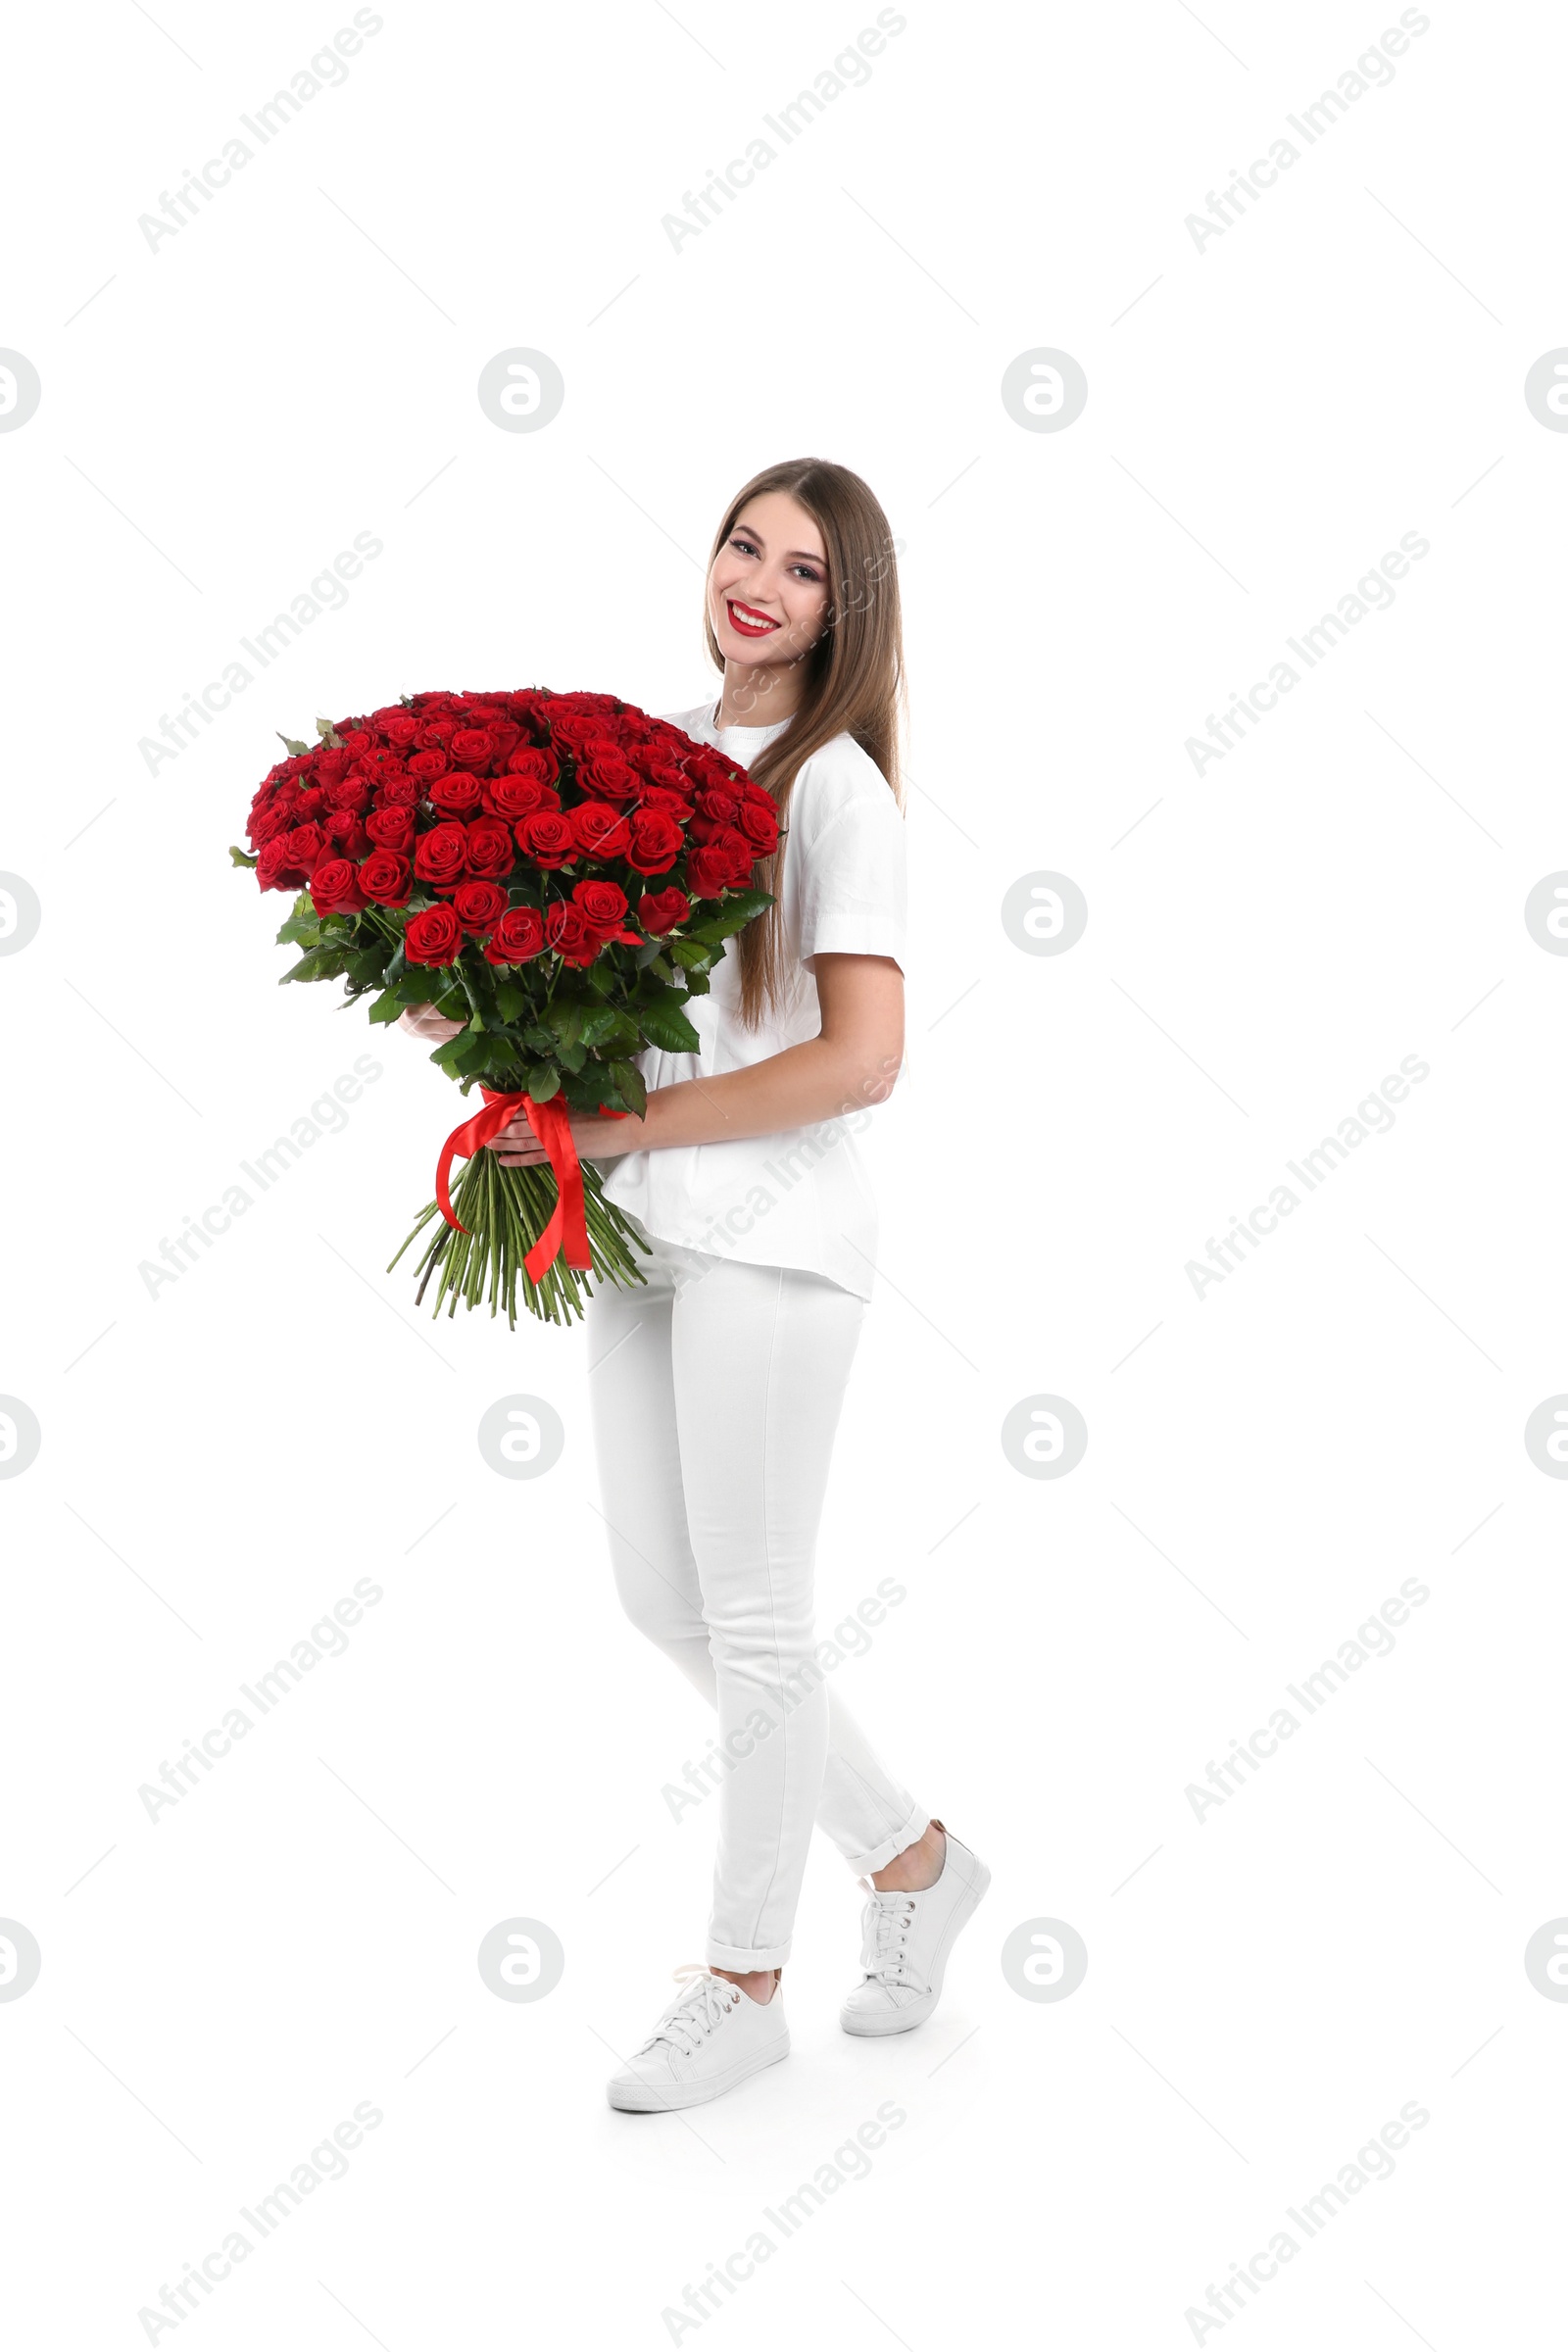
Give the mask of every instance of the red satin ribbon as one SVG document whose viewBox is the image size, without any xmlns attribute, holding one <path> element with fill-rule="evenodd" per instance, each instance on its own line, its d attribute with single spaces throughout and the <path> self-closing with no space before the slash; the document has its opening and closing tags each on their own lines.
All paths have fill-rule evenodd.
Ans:
<svg viewBox="0 0 1568 2352">
<path fill-rule="evenodd" d="M 481 1086 L 485 1107 L 457 1128 L 443 1145 L 436 1171 L 436 1199 L 446 1222 L 458 1232 L 467 1232 L 454 1212 L 449 1190 L 450 1168 L 456 1154 L 471 1158 L 509 1125 L 520 1108 L 545 1151 L 558 1186 L 558 1200 L 546 1227 L 523 1260 L 529 1278 L 537 1285 L 560 1250 L 570 1268 L 592 1271 L 592 1257 L 586 1226 L 582 1169 L 570 1131 L 570 1113 L 560 1095 L 539 1102 L 526 1094 L 497 1093 Z M 630 1114 L 600 1104 L 600 1116 L 622 1117 Z"/>
</svg>

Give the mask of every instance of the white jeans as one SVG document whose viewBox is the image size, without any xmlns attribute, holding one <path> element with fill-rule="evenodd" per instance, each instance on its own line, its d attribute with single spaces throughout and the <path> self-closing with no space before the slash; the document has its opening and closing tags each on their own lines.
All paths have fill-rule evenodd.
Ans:
<svg viewBox="0 0 1568 2352">
<path fill-rule="evenodd" d="M 721 1757 L 735 1765 L 720 1782 L 718 1842 L 707 1963 L 743 1973 L 786 1962 L 813 1820 L 819 1823 L 858 1876 L 877 1870 L 921 1836 L 930 1818 L 878 1762 L 812 1657 L 813 1553 L 841 1404 L 866 1306 L 858 1296 L 816 1273 L 744 1263 L 656 1240 L 644 1289 L 600 1288 L 588 1303 L 589 1382 L 602 1500 L 619 1596 L 629 1617 L 717 1708 Z"/>
</svg>

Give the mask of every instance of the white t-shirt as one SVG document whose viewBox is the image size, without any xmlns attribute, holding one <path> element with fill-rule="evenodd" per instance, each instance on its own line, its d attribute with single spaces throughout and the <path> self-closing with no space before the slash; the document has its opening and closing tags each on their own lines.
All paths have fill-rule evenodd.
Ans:
<svg viewBox="0 0 1568 2352">
<path fill-rule="evenodd" d="M 906 871 L 904 821 L 887 780 L 850 734 L 843 732 L 808 759 L 791 789 L 778 896 L 786 952 L 785 1001 L 753 1031 L 740 1022 L 739 950 L 733 938 L 712 970 L 710 994 L 691 998 L 686 1008 L 703 1044 L 696 1055 L 644 1048 L 636 1062 L 649 1090 L 756 1063 L 821 1033 L 818 988 L 803 959 L 819 953 L 870 954 L 905 962 Z M 868 1107 L 816 1124 L 741 1140 L 634 1152 L 600 1166 L 605 1196 L 635 1216 L 651 1236 L 743 1261 L 814 1270 L 864 1298 L 871 1298 L 878 1234 L 877 1206 L 854 1140 L 870 1118 Z M 715 705 L 664 716 L 744 767 L 788 726 L 714 728 Z"/>
</svg>

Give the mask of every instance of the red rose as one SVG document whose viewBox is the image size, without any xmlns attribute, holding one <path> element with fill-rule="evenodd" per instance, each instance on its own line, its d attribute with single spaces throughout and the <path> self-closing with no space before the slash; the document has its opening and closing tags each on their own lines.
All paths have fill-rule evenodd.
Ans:
<svg viewBox="0 0 1568 2352">
<path fill-rule="evenodd" d="M 489 814 L 502 818 L 512 825 L 540 808 L 556 808 L 560 807 L 560 795 L 553 787 L 533 775 L 511 773 L 485 781 L 482 787 L 482 806 Z"/>
<path fill-rule="evenodd" d="M 319 827 L 313 822 L 293 826 L 285 837 L 291 854 L 291 862 L 308 875 L 322 852 L 323 838 Z"/>
<path fill-rule="evenodd" d="M 732 863 L 729 853 L 712 845 L 702 845 L 689 851 L 686 861 L 688 887 L 695 896 L 702 899 L 718 899 L 731 884 Z"/>
<path fill-rule="evenodd" d="M 418 730 L 418 721 L 406 710 L 397 709 L 373 714 L 386 740 L 396 751 L 403 752 L 414 746 Z"/>
<path fill-rule="evenodd" d="M 484 766 L 494 755 L 495 745 L 489 732 L 483 727 L 476 726 L 459 729 L 452 737 L 449 749 L 452 760 L 459 767 L 475 768 Z"/>
<path fill-rule="evenodd" d="M 343 748 L 353 760 L 361 758 L 373 748 L 373 736 L 363 727 L 356 727 L 346 732 L 341 728 L 334 729 L 340 736 Z"/>
<path fill-rule="evenodd" d="M 578 771 L 578 781 L 587 790 L 598 796 L 613 800 L 628 800 L 636 793 L 639 779 L 636 771 L 620 750 L 614 745 L 596 741 L 586 747 Z"/>
<path fill-rule="evenodd" d="M 403 933 L 406 957 L 411 964 L 437 966 L 453 963 L 461 950 L 464 934 L 458 918 L 449 905 L 422 910 L 412 917 Z"/>
<path fill-rule="evenodd" d="M 288 824 L 288 810 L 275 804 L 259 808 L 252 814 L 247 829 L 247 837 L 253 849 L 259 849 L 273 839 Z"/>
<path fill-rule="evenodd" d="M 429 785 L 446 772 L 449 764 L 445 751 L 438 747 L 426 747 L 415 752 L 408 761 L 409 773 L 422 789 L 428 789 Z"/>
<path fill-rule="evenodd" d="M 433 807 L 443 814 L 455 817 L 466 817 L 476 811 L 480 805 L 481 787 L 478 779 L 470 773 L 452 771 L 432 781 L 428 789 L 428 797 Z"/>
<path fill-rule="evenodd" d="M 688 780 L 682 769 L 673 760 L 662 756 L 643 760 L 643 771 L 649 783 L 683 797 L 689 788 Z"/>
<path fill-rule="evenodd" d="M 581 909 L 585 921 L 592 930 L 609 933 L 618 929 L 626 918 L 628 904 L 625 894 L 616 883 L 602 879 L 585 879 L 575 884 L 572 894 L 573 903 Z"/>
<path fill-rule="evenodd" d="M 530 777 L 545 785 L 553 784 L 559 776 L 560 764 L 554 753 L 548 749 L 524 747 L 512 752 L 507 762 L 509 773 L 523 777 Z"/>
<path fill-rule="evenodd" d="M 415 837 L 415 821 L 412 807 L 394 805 L 372 809 L 365 819 L 366 830 L 370 840 L 378 847 L 405 855 L 410 851 Z"/>
<path fill-rule="evenodd" d="M 557 903 L 549 908 L 546 918 L 546 936 L 549 945 L 560 953 L 565 962 L 579 966 L 590 964 L 601 951 L 602 940 L 588 925 L 580 908 L 570 903 Z"/>
<path fill-rule="evenodd" d="M 511 907 L 500 919 L 484 951 L 486 958 L 494 964 L 514 964 L 529 960 L 541 953 L 545 945 L 545 928 L 540 912 L 529 906 Z"/>
<path fill-rule="evenodd" d="M 687 922 L 692 910 L 686 893 L 672 887 L 658 894 L 644 894 L 638 902 L 638 912 L 646 930 L 653 936 L 662 936 Z"/>
<path fill-rule="evenodd" d="M 558 867 L 578 854 L 578 845 L 570 818 L 560 810 L 540 810 L 524 818 L 514 829 L 519 848 L 535 862 L 548 870 Z"/>
<path fill-rule="evenodd" d="M 407 905 L 412 891 L 412 873 L 409 859 L 388 847 L 374 849 L 359 867 L 360 885 L 368 901 L 382 906 L 401 907 Z"/>
<path fill-rule="evenodd" d="M 321 859 L 315 868 L 309 884 L 311 898 L 318 914 L 358 912 L 366 906 L 366 899 L 360 884 L 358 868 L 351 858 L 334 857 Z"/>
<path fill-rule="evenodd" d="M 447 894 L 465 877 L 467 863 L 467 838 L 465 826 L 456 820 L 449 820 L 435 826 L 417 839 L 415 856 L 415 875 L 440 894 Z"/>
<path fill-rule="evenodd" d="M 635 870 L 648 875 L 666 871 L 684 846 L 681 827 L 665 810 L 656 809 L 636 809 L 629 818 L 630 845 L 624 854 Z"/>
<path fill-rule="evenodd" d="M 464 930 L 471 936 L 481 935 L 490 931 L 508 910 L 507 892 L 494 880 L 465 880 L 454 892 L 451 904 Z"/>
<path fill-rule="evenodd" d="M 312 786 L 299 794 L 294 804 L 294 817 L 296 822 L 303 822 L 317 817 L 325 803 L 325 795 L 318 788 Z"/>
<path fill-rule="evenodd" d="M 355 858 L 362 857 L 369 846 L 369 838 L 360 817 L 353 810 L 337 809 L 328 814 L 322 825 L 323 848 L 337 855 Z"/>
<path fill-rule="evenodd" d="M 660 808 L 680 820 L 690 819 L 693 814 L 693 803 L 685 794 L 669 787 L 659 785 L 647 785 L 643 789 L 639 806 L 646 808 Z"/>
<path fill-rule="evenodd" d="M 474 879 L 503 880 L 510 875 L 516 858 L 516 850 L 512 833 L 507 824 L 495 816 L 480 816 L 466 826 L 468 875 Z"/>
<path fill-rule="evenodd" d="M 739 827 L 753 847 L 757 858 L 770 855 L 777 846 L 779 835 L 779 823 L 776 806 L 768 797 L 748 795 L 742 804 L 738 819 Z"/>
<path fill-rule="evenodd" d="M 412 810 L 419 800 L 421 787 L 418 779 L 406 771 L 386 777 L 376 792 L 376 807 L 381 808 L 406 808 Z"/>
<path fill-rule="evenodd" d="M 547 712 L 552 746 L 564 749 L 574 757 L 580 757 L 586 746 L 603 734 L 602 725 L 595 715 L 585 712 L 565 711 L 559 714 L 552 707 Z"/>
<path fill-rule="evenodd" d="M 255 869 L 259 887 L 264 890 L 297 889 L 303 878 L 298 868 L 293 865 L 286 835 L 279 835 L 270 840 L 262 847 Z"/>
<path fill-rule="evenodd" d="M 446 717 L 432 715 L 422 719 L 416 740 L 420 749 L 441 752 L 445 766 L 447 748 L 457 730 L 456 720 Z"/>
<path fill-rule="evenodd" d="M 700 793 L 700 805 L 704 816 L 721 824 L 732 824 L 737 821 L 742 804 L 739 794 L 730 790 L 705 786 Z"/>
<path fill-rule="evenodd" d="M 626 814 L 607 802 L 586 799 L 568 811 L 573 838 L 585 855 L 598 858 L 617 858 L 627 854 L 627 846 L 631 836 Z"/>
</svg>

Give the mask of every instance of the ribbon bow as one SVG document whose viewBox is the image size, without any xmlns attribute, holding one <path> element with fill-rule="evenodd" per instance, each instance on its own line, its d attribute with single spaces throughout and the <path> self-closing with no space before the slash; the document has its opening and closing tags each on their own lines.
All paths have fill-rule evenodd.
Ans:
<svg viewBox="0 0 1568 2352">
<path fill-rule="evenodd" d="M 529 1279 L 537 1285 L 560 1250 L 573 1270 L 592 1271 L 592 1258 L 586 1224 L 581 1164 L 570 1132 L 570 1113 L 559 1095 L 540 1102 L 525 1093 L 498 1093 L 481 1086 L 485 1106 L 457 1128 L 443 1145 L 436 1171 L 436 1200 L 446 1222 L 457 1232 L 466 1232 L 453 1209 L 449 1186 L 451 1163 L 457 1154 L 471 1158 L 511 1123 L 520 1108 L 543 1147 L 558 1186 L 558 1200 L 540 1237 L 523 1260 Z M 600 1115 L 619 1117 L 629 1114 L 600 1104 Z"/>
</svg>

